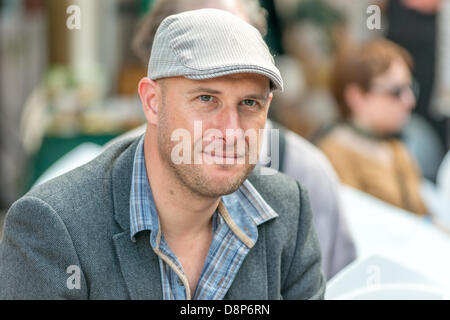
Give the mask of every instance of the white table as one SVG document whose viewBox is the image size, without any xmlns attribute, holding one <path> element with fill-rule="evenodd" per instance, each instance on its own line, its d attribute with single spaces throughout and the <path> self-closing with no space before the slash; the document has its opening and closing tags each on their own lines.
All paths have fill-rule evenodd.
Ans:
<svg viewBox="0 0 450 320">
<path fill-rule="evenodd" d="M 358 258 L 368 257 L 373 254 L 379 254 L 393 259 L 418 272 L 450 290 L 450 235 L 443 232 L 422 219 L 409 212 L 396 208 L 369 195 L 343 185 L 341 192 L 344 212 L 347 218 L 350 230 L 355 240 Z"/>
</svg>

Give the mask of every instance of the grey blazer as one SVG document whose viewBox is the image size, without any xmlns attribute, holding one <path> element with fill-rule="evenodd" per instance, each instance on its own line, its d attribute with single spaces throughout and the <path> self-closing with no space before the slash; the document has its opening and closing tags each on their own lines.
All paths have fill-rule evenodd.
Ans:
<svg viewBox="0 0 450 320">
<path fill-rule="evenodd" d="M 137 140 L 133 138 L 116 143 L 91 162 L 32 190 L 12 205 L 6 217 L 3 239 L 0 245 L 0 299 L 162 299 L 162 290 L 159 262 L 149 243 L 149 231 L 137 234 L 135 243 L 130 239 L 129 202 L 132 169 Z M 306 192 L 296 181 L 278 173 L 268 176 L 259 175 L 256 167 L 249 179 L 266 201 L 280 216 L 258 227 L 259 239 L 247 256 L 225 298 L 230 299 L 315 299 L 324 297 L 325 283 L 320 267 L 320 251 L 318 241 L 312 225 L 310 207 Z M 79 275 L 79 282 L 73 279 Z"/>
</svg>

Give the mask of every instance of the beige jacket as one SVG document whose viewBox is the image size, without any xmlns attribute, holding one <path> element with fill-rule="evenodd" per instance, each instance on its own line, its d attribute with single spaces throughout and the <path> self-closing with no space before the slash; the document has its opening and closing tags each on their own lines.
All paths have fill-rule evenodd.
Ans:
<svg viewBox="0 0 450 320">
<path fill-rule="evenodd" d="M 387 139 L 378 139 L 363 135 L 345 125 L 337 127 L 320 141 L 318 145 L 330 160 L 343 183 L 370 194 L 388 203 L 423 216 L 428 213 L 419 192 L 421 181 L 421 176 L 418 167 L 402 142 L 398 139 L 393 138 Z"/>
</svg>

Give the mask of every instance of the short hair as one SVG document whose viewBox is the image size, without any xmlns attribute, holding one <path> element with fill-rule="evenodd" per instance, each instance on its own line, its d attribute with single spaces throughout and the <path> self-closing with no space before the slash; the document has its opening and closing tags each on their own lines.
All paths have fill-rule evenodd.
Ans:
<svg viewBox="0 0 450 320">
<path fill-rule="evenodd" d="M 194 7 L 204 5 L 206 6 L 212 0 L 156 0 L 153 5 L 150 12 L 140 23 L 138 27 L 138 30 L 133 39 L 132 46 L 134 52 L 138 57 L 143 65 L 147 65 L 149 60 L 154 38 L 157 30 L 162 21 L 167 17 L 174 14 L 177 14 L 185 10 L 186 7 Z M 238 0 L 242 3 L 249 19 L 250 24 L 260 31 L 260 33 L 264 36 L 267 31 L 266 10 L 260 6 L 258 0 Z"/>
<path fill-rule="evenodd" d="M 410 54 L 405 49 L 390 41 L 382 38 L 379 38 L 360 45 L 347 48 L 337 54 L 334 64 L 333 72 L 331 82 L 331 90 L 339 108 L 342 117 L 345 119 L 351 115 L 351 111 L 345 99 L 345 90 L 349 85 L 354 84 L 358 86 L 365 92 L 369 91 L 372 84 L 373 79 L 387 71 L 394 60 L 400 59 L 406 64 L 410 71 L 413 69 L 413 60 Z"/>
</svg>

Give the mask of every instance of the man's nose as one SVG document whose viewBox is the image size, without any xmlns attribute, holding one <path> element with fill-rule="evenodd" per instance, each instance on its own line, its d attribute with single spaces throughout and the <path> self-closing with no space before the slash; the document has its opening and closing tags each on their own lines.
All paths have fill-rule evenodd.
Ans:
<svg viewBox="0 0 450 320">
<path fill-rule="evenodd" d="M 225 140 L 225 145 L 233 145 L 242 139 L 243 139 L 243 131 L 241 127 L 241 121 L 239 111 L 236 107 L 227 106 L 221 110 L 220 114 L 218 114 L 215 123 L 217 129 L 221 131 L 223 136 Z"/>
<path fill-rule="evenodd" d="M 240 119 L 238 110 L 234 107 L 228 106 L 221 111 L 216 122 L 219 130 L 222 130 L 225 135 L 227 129 L 232 130 L 240 129 Z"/>
</svg>

